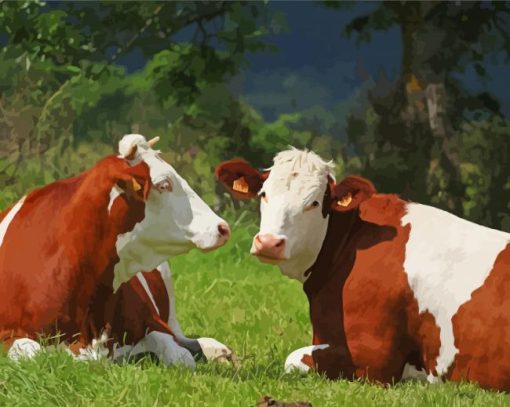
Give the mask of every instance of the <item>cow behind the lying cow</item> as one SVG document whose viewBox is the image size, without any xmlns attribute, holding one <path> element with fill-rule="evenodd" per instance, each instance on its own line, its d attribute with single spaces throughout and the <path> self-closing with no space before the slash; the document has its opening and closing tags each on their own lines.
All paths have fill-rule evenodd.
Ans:
<svg viewBox="0 0 510 407">
<path fill-rule="evenodd" d="M 0 339 L 8 342 L 24 336 L 35 338 L 37 334 L 54 335 L 61 332 L 65 341 L 72 341 L 74 334 L 82 334 L 81 341 L 89 342 L 93 339 L 87 336 L 87 317 L 89 302 L 98 282 L 103 278 L 104 271 L 113 266 L 116 256 L 115 247 L 118 235 L 128 232 L 143 219 L 150 188 L 149 167 L 143 162 L 131 167 L 125 160 L 115 157 L 108 157 L 89 170 L 75 177 L 54 183 L 31 192 L 3 214 L 0 229 Z M 110 206 L 110 194 L 112 190 L 118 191 L 119 198 Z"/>
<path fill-rule="evenodd" d="M 153 269 L 171 256 L 186 252 L 195 246 L 206 251 L 219 247 L 228 240 L 230 232 L 227 224 L 208 207 L 170 165 L 159 157 L 159 152 L 152 149 L 153 141 L 147 142 L 142 135 L 127 135 L 120 142 L 120 156 L 107 158 L 90 170 L 74 178 L 56 182 L 31 193 L 3 215 L 0 225 L 0 271 L 2 300 L 0 304 L 0 329 L 4 340 L 12 341 L 21 337 L 35 338 L 37 334 L 61 333 L 66 341 L 77 339 L 77 347 L 85 346 L 98 337 L 106 322 L 105 315 L 107 303 L 114 289 L 141 271 Z"/>
<path fill-rule="evenodd" d="M 142 135 L 127 135 L 119 142 L 119 153 L 134 165 L 142 160 L 148 163 L 151 169 L 151 178 L 158 192 L 149 197 L 146 208 L 146 217 L 132 232 L 121 237 L 116 245 L 121 260 L 115 265 L 113 286 L 117 291 L 111 296 L 110 282 L 98 289 L 98 295 L 92 300 L 94 315 L 103 318 L 94 325 L 108 325 L 115 349 L 114 357 L 148 352 L 155 353 L 165 364 L 182 363 L 191 367 L 195 365 L 193 355 L 204 354 L 208 360 L 232 356 L 231 350 L 213 338 L 204 337 L 196 339 L 186 337 L 182 331 L 177 320 L 171 274 L 166 259 L 184 253 L 195 247 L 207 252 L 222 246 L 230 238 L 230 230 L 226 222 L 215 214 L 177 172 L 160 157 L 160 152 L 149 147 Z"/>
<path fill-rule="evenodd" d="M 313 153 L 293 149 L 278 154 L 271 169 L 261 173 L 242 160 L 227 161 L 217 166 L 216 175 L 237 198 L 261 197 L 261 227 L 253 242 L 252 251 L 260 260 L 277 264 L 283 273 L 302 282 L 309 301 L 313 335 L 312 345 L 292 352 L 285 363 L 287 371 L 295 368 L 305 371 L 314 368 L 332 378 L 343 376 L 349 378 L 367 377 L 378 382 L 391 383 L 407 376 L 425 377 L 432 382 L 442 379 L 474 381 L 487 388 L 510 390 L 510 306 L 508 298 L 510 291 L 510 234 L 480 226 L 433 207 L 406 202 L 394 195 L 378 194 L 370 181 L 351 176 L 338 183 L 334 181 L 330 166 Z"/>
</svg>

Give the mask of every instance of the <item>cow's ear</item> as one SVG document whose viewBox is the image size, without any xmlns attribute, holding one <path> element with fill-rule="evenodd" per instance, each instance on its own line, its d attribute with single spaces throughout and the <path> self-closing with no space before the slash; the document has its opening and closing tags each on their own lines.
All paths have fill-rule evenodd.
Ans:
<svg viewBox="0 0 510 407">
<path fill-rule="evenodd" d="M 377 192 L 372 182 L 364 178 L 357 176 L 348 176 L 339 183 L 329 183 L 331 198 L 330 208 L 334 211 L 341 212 L 346 212 L 358 208 L 361 203 L 368 199 Z"/>
<path fill-rule="evenodd" d="M 233 197 L 240 199 L 246 199 L 253 198 L 257 195 L 261 188 L 263 183 L 267 178 L 270 172 L 261 172 L 253 167 L 247 162 L 241 159 L 232 159 L 234 160 L 225 161 L 221 163 L 216 167 L 215 174 L 218 180 L 225 185 Z"/>
<path fill-rule="evenodd" d="M 143 161 L 136 165 L 128 168 L 118 177 L 117 184 L 126 194 L 129 198 L 146 201 L 148 198 L 151 186 L 150 170 L 147 164 Z"/>
</svg>

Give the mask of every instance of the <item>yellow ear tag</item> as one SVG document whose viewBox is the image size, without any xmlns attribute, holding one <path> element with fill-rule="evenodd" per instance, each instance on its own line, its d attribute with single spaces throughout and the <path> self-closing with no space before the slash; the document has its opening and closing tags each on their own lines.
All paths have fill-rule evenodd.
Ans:
<svg viewBox="0 0 510 407">
<path fill-rule="evenodd" d="M 241 177 L 235 180 L 234 180 L 232 189 L 237 192 L 246 193 L 248 193 L 250 187 L 242 175 Z"/>
<path fill-rule="evenodd" d="M 338 206 L 347 207 L 352 201 L 352 197 L 351 193 L 348 193 L 336 202 Z"/>
<path fill-rule="evenodd" d="M 132 183 L 133 189 L 135 192 L 138 191 L 142 188 L 140 184 L 134 179 L 136 178 L 132 178 Z"/>
</svg>

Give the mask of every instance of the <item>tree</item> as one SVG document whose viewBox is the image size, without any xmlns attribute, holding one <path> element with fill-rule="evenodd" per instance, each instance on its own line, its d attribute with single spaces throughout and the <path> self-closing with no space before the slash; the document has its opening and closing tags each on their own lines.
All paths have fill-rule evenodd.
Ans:
<svg viewBox="0 0 510 407">
<path fill-rule="evenodd" d="M 122 133 L 111 134 L 111 123 L 121 124 L 123 133 L 138 124 L 122 115 L 137 98 L 145 98 L 161 108 L 186 110 L 211 85 L 221 83 L 241 67 L 246 53 L 264 49 L 262 38 L 268 31 L 266 27 L 268 17 L 262 4 L 220 1 L 130 2 L 62 2 L 46 4 L 40 1 L 0 1 L 0 34 L 2 49 L 0 56 L 0 144 L 3 153 L 0 157 L 0 180 L 8 184 L 17 180 L 19 166 L 33 159 L 39 162 L 39 174 L 36 184 L 66 175 L 71 162 L 53 165 L 65 159 L 69 146 L 76 146 L 90 131 L 94 134 L 104 132 L 101 141 L 114 144 Z M 135 75 L 127 75 L 120 61 L 135 50 L 140 51 L 147 62 L 146 69 Z"/>
<path fill-rule="evenodd" d="M 504 51 L 510 56 L 509 26 L 510 8 L 507 2 L 380 2 L 375 10 L 351 21 L 346 28 L 347 35 L 355 34 L 359 41 L 369 41 L 373 32 L 397 26 L 401 30 L 402 54 L 400 78 L 394 83 L 389 83 L 381 78 L 369 95 L 371 105 L 377 116 L 373 141 L 377 147 L 372 160 L 367 160 L 365 170 L 382 189 L 402 193 L 405 197 L 415 200 L 433 203 L 462 215 L 462 200 L 465 194 L 461 171 L 459 130 L 466 117 L 476 112 L 491 116 L 500 115 L 498 102 L 488 93 L 470 94 L 455 77 L 455 73 L 462 72 L 471 64 L 480 76 L 487 75 L 482 64 L 488 54 Z M 393 162 L 397 163 L 391 167 L 395 172 L 391 178 L 381 166 Z M 329 7 L 338 7 L 338 3 L 327 2 Z"/>
</svg>

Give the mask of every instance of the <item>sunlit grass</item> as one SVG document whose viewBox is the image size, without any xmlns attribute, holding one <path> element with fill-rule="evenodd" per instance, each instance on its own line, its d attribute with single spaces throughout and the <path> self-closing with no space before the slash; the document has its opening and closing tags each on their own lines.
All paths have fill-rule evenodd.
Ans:
<svg viewBox="0 0 510 407">
<path fill-rule="evenodd" d="M 283 364 L 286 357 L 293 349 L 310 344 L 311 336 L 306 298 L 299 284 L 282 276 L 276 268 L 262 265 L 247 255 L 250 239 L 256 229 L 239 225 L 235 230 L 233 240 L 219 251 L 205 255 L 195 251 L 172 262 L 178 314 L 183 330 L 190 335 L 213 337 L 233 348 L 241 359 L 239 367 L 200 363 L 194 372 L 177 367 L 169 368 L 144 360 L 136 364 L 116 365 L 104 361 L 85 363 L 76 362 L 63 352 L 42 353 L 35 360 L 13 363 L 0 355 L 0 405 L 34 405 L 105 406 L 117 405 L 136 406 L 162 405 L 183 406 L 251 406 L 266 393 L 277 399 L 311 401 L 314 406 L 373 406 L 386 405 L 407 406 L 436 405 L 448 406 L 473 405 L 485 406 L 510 405 L 510 396 L 501 393 L 484 391 L 471 384 L 452 384 L 432 385 L 410 382 L 386 388 L 360 382 L 330 381 L 316 375 L 303 376 L 283 374 Z"/>
</svg>

